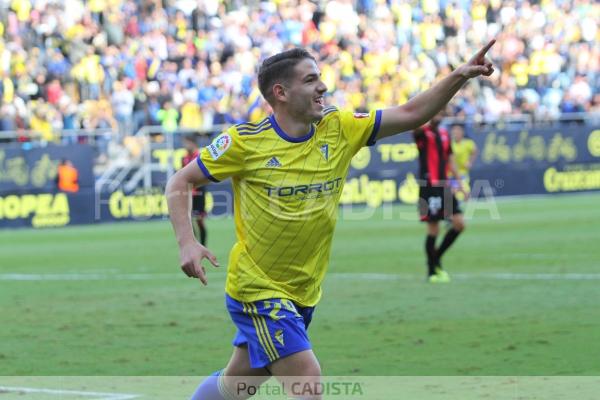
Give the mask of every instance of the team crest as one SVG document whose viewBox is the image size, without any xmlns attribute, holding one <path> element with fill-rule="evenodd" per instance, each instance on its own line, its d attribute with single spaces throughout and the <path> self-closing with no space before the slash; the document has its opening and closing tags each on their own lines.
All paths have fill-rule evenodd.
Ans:
<svg viewBox="0 0 600 400">
<path fill-rule="evenodd" d="M 232 142 L 232 138 L 228 133 L 223 133 L 213 140 L 213 142 L 207 147 L 208 151 L 214 160 L 216 160 L 221 156 L 231 147 Z"/>
<path fill-rule="evenodd" d="M 329 153 L 329 149 L 328 144 L 323 144 L 322 146 L 321 144 L 320 150 L 322 154 L 326 161 L 328 161 Z"/>
</svg>

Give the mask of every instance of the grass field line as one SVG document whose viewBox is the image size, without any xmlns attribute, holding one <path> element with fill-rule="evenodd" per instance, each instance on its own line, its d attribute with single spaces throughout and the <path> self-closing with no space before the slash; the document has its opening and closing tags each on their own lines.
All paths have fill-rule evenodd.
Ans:
<svg viewBox="0 0 600 400">
<path fill-rule="evenodd" d="M 185 278 L 182 273 L 131 273 L 127 274 L 111 273 L 68 273 L 46 274 L 12 273 L 1 273 L 0 280 L 9 281 L 84 281 L 107 280 L 123 281 L 136 280 L 167 280 Z"/>
<path fill-rule="evenodd" d="M 76 396 L 93 398 L 96 400 L 127 400 L 140 397 L 141 396 L 132 394 L 112 393 L 91 392 L 83 391 L 63 390 L 39 388 L 19 387 L 10 387 L 0 386 L 0 394 L 5 393 L 16 393 L 20 394 L 24 393 L 39 394 L 45 394 L 61 396 Z"/>
<path fill-rule="evenodd" d="M 558 281 L 563 280 L 569 281 L 588 280 L 600 280 L 600 273 L 493 273 L 451 273 L 451 278 L 458 280 L 490 280 L 554 280 Z M 334 277 L 342 279 L 353 279 L 376 280 L 424 280 L 423 275 L 409 274 L 366 273 L 331 273 Z"/>
<path fill-rule="evenodd" d="M 128 274 L 110 273 L 79 273 L 47 274 L 7 273 L 0 273 L 0 281 L 125 281 L 148 280 L 173 280 L 186 278 L 180 273 L 132 273 Z M 600 280 L 600 273 L 513 273 L 489 272 L 487 273 L 451 273 L 452 278 L 456 280 L 518 280 L 565 281 Z M 329 279 L 362 280 L 384 281 L 393 280 L 406 280 L 411 281 L 424 279 L 422 274 L 364 273 L 348 273 L 332 272 L 327 275 Z"/>
</svg>

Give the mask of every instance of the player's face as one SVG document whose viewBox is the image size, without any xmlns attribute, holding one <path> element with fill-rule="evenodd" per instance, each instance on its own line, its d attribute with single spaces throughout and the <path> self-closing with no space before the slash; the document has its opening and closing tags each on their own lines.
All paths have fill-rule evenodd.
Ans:
<svg viewBox="0 0 600 400">
<path fill-rule="evenodd" d="M 310 122 L 318 121 L 322 118 L 324 106 L 324 95 L 327 90 L 326 86 L 320 78 L 320 72 L 315 62 L 310 59 L 305 59 L 295 66 L 295 75 L 289 87 L 289 112 L 298 119 L 305 119 Z"/>
<path fill-rule="evenodd" d="M 464 132 L 462 127 L 458 126 L 453 126 L 451 130 L 451 134 L 454 140 L 458 142 L 461 141 L 464 136 Z"/>
</svg>

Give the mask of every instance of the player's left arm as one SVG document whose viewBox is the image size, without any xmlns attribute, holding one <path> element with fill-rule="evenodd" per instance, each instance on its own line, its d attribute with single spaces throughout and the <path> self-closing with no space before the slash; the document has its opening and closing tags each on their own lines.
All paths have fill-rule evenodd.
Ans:
<svg viewBox="0 0 600 400">
<path fill-rule="evenodd" d="M 450 153 L 448 157 L 448 165 L 449 171 L 452 175 L 456 181 L 458 185 L 458 191 L 462 192 L 466 199 L 469 195 L 464 186 L 463 177 L 459 174 L 454 155 L 453 153 Z"/>
<path fill-rule="evenodd" d="M 447 76 L 430 88 L 414 97 L 403 105 L 383 110 L 379 129 L 376 139 L 380 139 L 403 132 L 415 129 L 424 124 L 445 107 L 452 98 L 469 79 L 481 76 L 490 76 L 494 71 L 493 64 L 484 56 L 496 41 L 492 40 L 466 63 L 460 66 Z"/>
<path fill-rule="evenodd" d="M 453 177 L 462 184 L 462 178 L 459 174 L 454 155 L 453 153 L 450 153 L 448 157 L 448 168 Z"/>
</svg>

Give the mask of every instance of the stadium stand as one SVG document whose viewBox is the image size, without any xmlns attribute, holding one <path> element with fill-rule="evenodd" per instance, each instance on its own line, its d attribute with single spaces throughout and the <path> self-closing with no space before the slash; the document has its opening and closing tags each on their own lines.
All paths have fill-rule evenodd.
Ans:
<svg viewBox="0 0 600 400">
<path fill-rule="evenodd" d="M 97 141 L 100 165 L 109 159 L 139 154 L 140 143 L 128 138 L 144 126 L 156 126 L 167 132 L 184 129 L 209 130 L 218 125 L 258 118 L 269 111 L 261 99 L 254 78 L 257 63 L 264 57 L 291 46 L 308 46 L 320 59 L 323 79 L 330 89 L 328 102 L 358 111 L 403 102 L 453 68 L 493 35 L 499 41 L 490 55 L 498 69 L 487 85 L 484 81 L 467 87 L 453 103 L 455 116 L 476 121 L 495 121 L 523 114 L 534 120 L 558 118 L 563 113 L 600 112 L 600 44 L 600 4 L 591 0 L 566 1 L 434 0 L 410 1 L 378 0 L 292 1 L 142 0 L 0 0 L 0 135 L 0 140 L 58 142 Z"/>
</svg>

